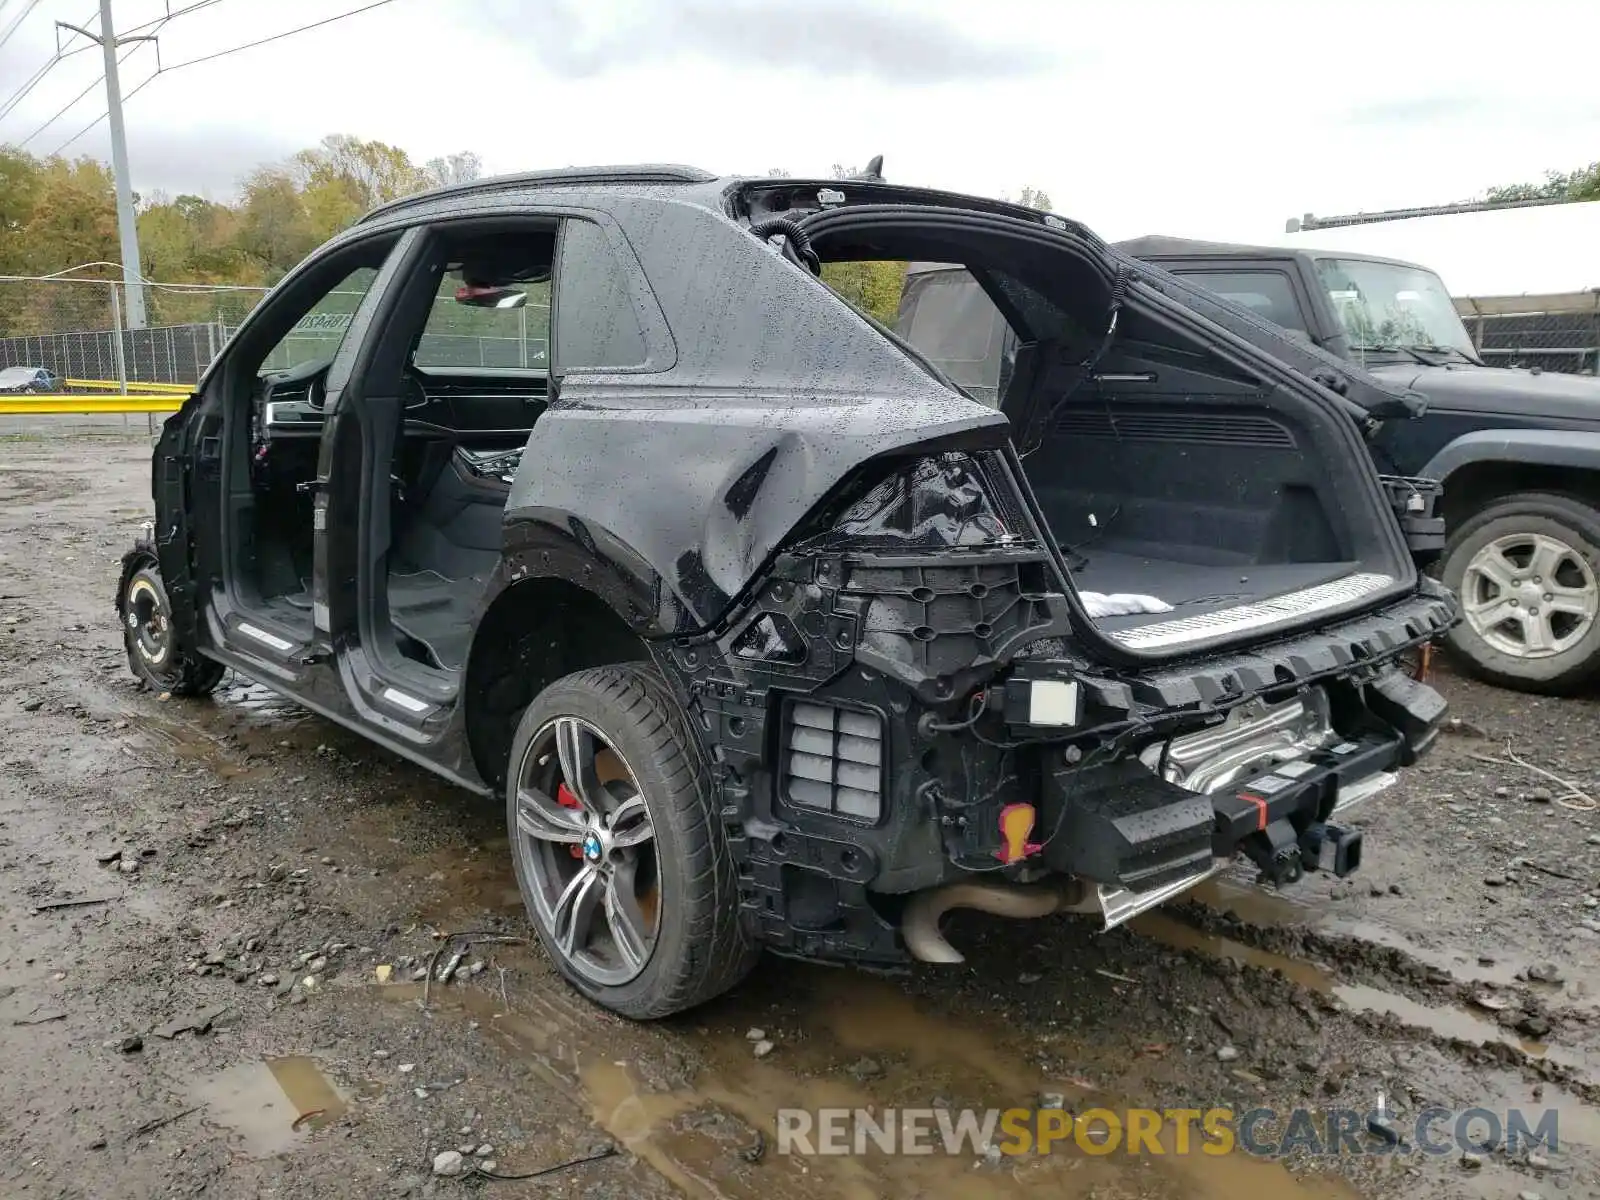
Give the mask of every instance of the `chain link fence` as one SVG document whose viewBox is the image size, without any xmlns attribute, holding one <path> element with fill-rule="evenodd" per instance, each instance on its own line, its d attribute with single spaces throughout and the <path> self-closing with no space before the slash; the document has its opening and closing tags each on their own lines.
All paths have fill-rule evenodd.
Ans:
<svg viewBox="0 0 1600 1200">
<path fill-rule="evenodd" d="M 151 284 L 146 287 L 150 327 L 138 330 L 123 328 L 122 284 L 104 281 L 0 278 L 0 367 L 43 367 L 66 379 L 189 385 L 197 381 L 268 288 Z M 460 309 L 450 294 L 441 295 L 417 349 L 418 362 L 437 367 L 455 366 L 543 370 L 548 364 L 549 292 L 535 284 L 525 308 L 503 311 Z M 364 292 L 337 290 L 325 298 L 271 352 L 262 367 L 278 371 L 334 352 Z"/>
<path fill-rule="evenodd" d="M 98 280 L 0 277 L 0 367 L 43 367 L 66 379 L 189 384 L 195 382 L 244 317 L 267 289 L 153 284 L 146 287 L 149 328 L 126 329 L 121 283 Z"/>
<path fill-rule="evenodd" d="M 1529 297 L 1521 303 L 1511 298 L 1459 298 L 1456 303 L 1473 341 L 1484 361 L 1493 366 L 1533 368 L 1556 373 L 1600 375 L 1600 297 Z"/>
</svg>

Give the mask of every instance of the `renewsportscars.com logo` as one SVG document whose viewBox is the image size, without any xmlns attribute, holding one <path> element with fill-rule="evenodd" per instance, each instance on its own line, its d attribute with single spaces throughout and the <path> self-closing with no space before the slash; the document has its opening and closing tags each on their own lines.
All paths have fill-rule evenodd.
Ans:
<svg viewBox="0 0 1600 1200">
<path fill-rule="evenodd" d="M 1509 1154 L 1559 1151 L 1557 1110 L 1424 1109 L 1402 1122 L 1389 1112 L 1381 1096 L 1374 1110 L 1332 1109 L 1133 1108 L 1121 1110 L 1093 1108 L 1075 1114 L 1062 1109 L 837 1108 L 777 1110 L 777 1153 L 807 1156 L 890 1155 L 1021 1155 L 1071 1150 L 1093 1155 L 1226 1155 L 1239 1152 L 1266 1157 L 1297 1151 L 1314 1155 L 1344 1156 L 1412 1154 L 1447 1155 L 1503 1146 Z"/>
</svg>

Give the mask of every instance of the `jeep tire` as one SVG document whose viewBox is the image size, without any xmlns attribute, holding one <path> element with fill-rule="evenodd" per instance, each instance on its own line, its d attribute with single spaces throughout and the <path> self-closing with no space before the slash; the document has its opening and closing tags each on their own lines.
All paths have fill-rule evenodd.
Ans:
<svg viewBox="0 0 1600 1200">
<path fill-rule="evenodd" d="M 1455 658 L 1473 675 L 1503 687 L 1554 695 L 1572 692 L 1600 674 L 1600 512 L 1582 500 L 1564 494 L 1530 492 L 1503 497 L 1468 519 L 1450 534 L 1442 562 L 1442 581 L 1459 595 L 1463 619 L 1448 636 Z"/>
</svg>

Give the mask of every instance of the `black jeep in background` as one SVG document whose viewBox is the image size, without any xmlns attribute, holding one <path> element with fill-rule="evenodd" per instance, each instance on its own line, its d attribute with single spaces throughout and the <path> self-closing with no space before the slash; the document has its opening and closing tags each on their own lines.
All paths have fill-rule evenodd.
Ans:
<svg viewBox="0 0 1600 1200">
<path fill-rule="evenodd" d="M 1600 381 L 1590 378 L 1487 366 L 1479 357 L 1439 276 L 1415 264 L 1345 253 L 1147 237 L 1115 244 L 1118 251 L 1177 276 L 1166 288 L 1193 303 L 1191 284 L 1287 331 L 1300 342 L 1344 361 L 1421 401 L 1406 419 L 1382 419 L 1369 426 L 1367 442 L 1380 473 L 1423 478 L 1443 484 L 1442 507 L 1447 535 L 1438 569 L 1445 583 L 1458 594 L 1464 619 L 1448 635 L 1457 656 L 1475 675 L 1504 686 L 1552 694 L 1573 691 L 1600 673 Z M 968 346 L 943 365 L 981 393 L 993 394 L 1010 366 L 1003 325 L 982 306 L 982 293 L 971 281 L 960 284 L 970 341 L 987 339 L 980 357 Z M 913 267 L 897 325 L 904 332 L 954 314 L 961 273 L 942 266 Z M 1342 387 L 1334 372 L 1322 381 Z"/>
</svg>

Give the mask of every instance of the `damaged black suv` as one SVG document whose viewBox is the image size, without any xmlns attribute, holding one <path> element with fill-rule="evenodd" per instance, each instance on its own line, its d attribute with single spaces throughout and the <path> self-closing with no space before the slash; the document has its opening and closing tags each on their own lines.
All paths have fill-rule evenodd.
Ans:
<svg viewBox="0 0 1600 1200">
<path fill-rule="evenodd" d="M 937 924 L 951 906 L 1014 916 L 1090 911 L 1112 924 L 1186 890 L 1243 853 L 1274 883 L 1358 866 L 1361 840 L 1339 813 L 1390 783 L 1435 738 L 1445 707 L 1402 663 L 1455 619 L 1451 598 L 1419 574 L 1361 437 L 1376 419 L 1403 419 L 1407 397 L 1228 308 L 1199 309 L 1078 225 L 1012 205 L 867 181 L 729 180 L 678 167 L 568 170 L 491 179 L 382 206 L 295 269 L 255 310 L 163 432 L 154 456 L 155 521 L 126 558 L 117 602 L 133 671 L 164 692 L 204 694 L 229 666 L 476 792 L 504 799 L 516 873 L 541 940 L 572 985 L 620 1014 L 659 1017 L 721 993 L 748 972 L 760 950 L 882 967 L 959 959 Z M 818 277 L 824 263 L 863 260 L 961 264 L 1017 339 L 1000 391 L 985 403 L 904 339 L 847 303 Z"/>
</svg>

